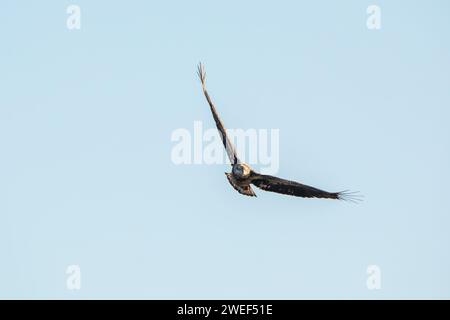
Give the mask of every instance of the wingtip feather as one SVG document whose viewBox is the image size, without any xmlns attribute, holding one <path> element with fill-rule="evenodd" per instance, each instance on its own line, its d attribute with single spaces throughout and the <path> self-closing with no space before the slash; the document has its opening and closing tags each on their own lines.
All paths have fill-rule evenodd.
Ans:
<svg viewBox="0 0 450 320">
<path fill-rule="evenodd" d="M 363 201 L 364 196 L 358 191 L 354 191 L 344 190 L 345 191 L 338 192 L 336 193 L 337 197 L 337 199 L 349 202 L 355 203 L 359 203 Z"/>
</svg>

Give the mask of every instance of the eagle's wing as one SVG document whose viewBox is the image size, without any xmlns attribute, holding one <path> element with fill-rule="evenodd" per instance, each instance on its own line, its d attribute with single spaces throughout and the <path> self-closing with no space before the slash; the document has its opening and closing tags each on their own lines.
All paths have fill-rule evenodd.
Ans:
<svg viewBox="0 0 450 320">
<path fill-rule="evenodd" d="M 203 64 L 200 63 L 198 66 L 198 75 L 201 81 L 202 85 L 203 92 L 209 105 L 215 122 L 228 156 L 232 164 L 241 163 L 237 156 L 235 149 L 228 136 L 227 135 L 226 130 L 220 118 L 219 117 L 214 105 L 206 89 L 206 73 Z"/>
<path fill-rule="evenodd" d="M 250 185 L 241 185 L 236 181 L 231 173 L 225 173 L 227 177 L 228 180 L 235 190 L 244 195 L 257 197 Z"/>
<path fill-rule="evenodd" d="M 328 192 L 306 185 L 297 182 L 291 181 L 268 175 L 255 174 L 251 183 L 263 190 L 273 192 L 300 197 L 313 198 L 323 198 L 343 200 L 354 202 L 360 201 L 361 197 L 358 193 L 346 191 L 338 192 Z"/>
</svg>

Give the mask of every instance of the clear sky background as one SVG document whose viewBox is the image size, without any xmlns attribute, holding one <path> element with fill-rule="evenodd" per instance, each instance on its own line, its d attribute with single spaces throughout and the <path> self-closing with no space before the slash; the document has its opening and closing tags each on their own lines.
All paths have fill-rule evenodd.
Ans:
<svg viewBox="0 0 450 320">
<path fill-rule="evenodd" d="M 0 298 L 11 298 L 450 298 L 450 208 L 449 195 L 450 165 L 450 25 L 448 1 L 203 1 L 3 1 L 0 6 Z M 203 121 L 205 127 L 215 127 L 195 74 L 198 61 L 206 63 L 209 89 L 227 127 L 280 129 L 280 175 L 328 190 L 359 189 L 366 198 L 361 204 L 287 197 L 257 190 L 258 199 L 237 195 L 225 179 L 226 165 L 174 165 L 171 160 L 171 134 L 177 127 L 192 130 L 194 121 Z M 66 29 L 66 7 L 72 3 L 81 7 L 81 30 Z M 81 290 L 66 289 L 66 268 L 70 265 L 81 266 Z M 381 7 L 381 30 L 366 29 L 367 7 L 373 3 Z M 381 290 L 367 290 L 367 266 L 376 264 L 381 270 Z"/>
</svg>

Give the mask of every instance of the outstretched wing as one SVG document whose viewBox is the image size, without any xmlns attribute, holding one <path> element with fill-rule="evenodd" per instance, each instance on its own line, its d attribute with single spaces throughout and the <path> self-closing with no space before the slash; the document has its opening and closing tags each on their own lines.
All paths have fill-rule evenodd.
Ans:
<svg viewBox="0 0 450 320">
<path fill-rule="evenodd" d="M 358 193 L 346 191 L 338 192 L 328 192 L 306 185 L 293 181 L 291 181 L 268 175 L 264 175 L 256 174 L 251 183 L 263 190 L 283 194 L 300 197 L 313 198 L 323 198 L 343 200 L 354 202 L 360 201 L 361 197 Z"/>
<path fill-rule="evenodd" d="M 257 197 L 251 186 L 249 185 L 241 185 L 236 181 L 231 173 L 225 173 L 229 182 L 233 187 L 235 190 L 244 195 Z"/>
<path fill-rule="evenodd" d="M 226 150 L 228 156 L 232 164 L 241 163 L 237 156 L 237 154 L 233 145 L 227 135 L 226 130 L 220 118 L 219 117 L 215 107 L 207 91 L 206 86 L 206 73 L 203 64 L 199 62 L 198 69 L 198 75 L 201 81 L 202 85 L 203 92 L 210 107 L 217 128 L 219 132 L 224 146 Z"/>
</svg>

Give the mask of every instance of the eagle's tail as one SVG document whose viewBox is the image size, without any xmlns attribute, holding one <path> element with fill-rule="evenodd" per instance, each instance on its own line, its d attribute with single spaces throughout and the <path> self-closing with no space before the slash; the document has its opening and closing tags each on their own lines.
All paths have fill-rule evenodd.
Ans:
<svg viewBox="0 0 450 320">
<path fill-rule="evenodd" d="M 256 195 L 255 193 L 249 184 L 247 185 L 242 185 L 238 184 L 231 173 L 225 173 L 229 182 L 233 187 L 236 190 L 240 193 L 247 196 L 256 197 Z"/>
</svg>

